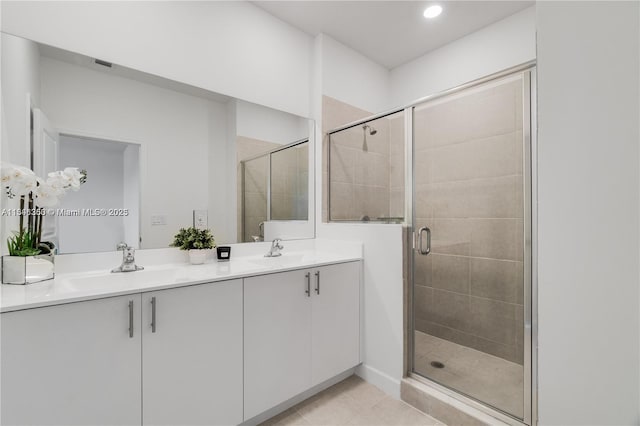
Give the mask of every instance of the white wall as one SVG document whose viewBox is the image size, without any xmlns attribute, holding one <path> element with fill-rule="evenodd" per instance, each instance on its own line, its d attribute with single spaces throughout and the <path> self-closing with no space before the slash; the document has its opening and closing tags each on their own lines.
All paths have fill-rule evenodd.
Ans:
<svg viewBox="0 0 640 426">
<path fill-rule="evenodd" d="M 3 161 L 30 167 L 30 158 L 29 107 L 28 96 L 31 96 L 31 104 L 35 107 L 39 106 L 40 99 L 39 52 L 37 44 L 24 39 L 6 34 L 1 34 L 2 70 L 2 112 L 3 118 L 2 141 Z"/>
<path fill-rule="evenodd" d="M 46 44 L 105 60 L 145 72 L 304 116 L 309 116 L 309 70 L 312 38 L 305 33 L 286 24 L 248 2 L 225 1 L 219 2 L 94 2 L 90 1 L 70 2 L 35 2 L 3 1 L 2 30 Z"/>
<path fill-rule="evenodd" d="M 236 135 L 247 137 L 283 145 L 309 137 L 309 126 L 307 118 L 291 114 L 241 100 L 236 100 Z"/>
<path fill-rule="evenodd" d="M 213 113 L 209 106 L 214 102 L 82 67 L 43 57 L 41 61 L 42 95 L 42 108 L 54 126 L 63 132 L 118 141 L 139 143 L 141 147 L 142 165 L 141 183 L 142 187 L 141 231 L 143 248 L 168 246 L 178 228 L 192 225 L 192 210 L 197 209 L 207 209 L 209 202 L 209 121 Z M 167 215 L 167 225 L 151 226 L 151 215 Z M 225 181 L 215 183 L 228 189 Z M 221 114 L 224 108 L 220 107 L 216 113 Z"/>
<path fill-rule="evenodd" d="M 403 340 L 404 336 L 403 313 L 403 292 L 402 269 L 403 256 L 402 247 L 402 225 L 368 224 L 339 224 L 333 223 L 318 225 L 318 238 L 363 242 L 364 286 L 362 311 L 363 319 L 363 364 L 358 370 L 359 375 L 397 398 L 400 396 L 400 381 L 403 376 Z"/>
<path fill-rule="evenodd" d="M 2 161 L 30 167 L 30 102 L 33 107 L 39 106 L 40 100 L 39 51 L 36 43 L 6 34 L 1 34 L 0 52 L 2 68 L 0 78 L 1 104 L 0 108 L 1 120 L 0 132 L 1 136 L 0 151 L 2 155 Z M 1 216 L 0 221 L 0 239 L 3 243 L 0 247 L 0 253 L 5 255 L 7 248 L 4 242 L 11 233 L 18 230 L 19 224 L 18 217 Z M 18 199 L 10 200 L 2 194 L 0 198 L 0 208 L 19 208 Z"/>
<path fill-rule="evenodd" d="M 400 225 L 389 225 L 317 223 L 317 237 L 322 238 L 364 242 L 363 342 L 363 365 L 357 373 L 396 397 L 400 395 L 400 381 L 403 375 L 403 298 L 402 275 L 402 229 Z M 383 110 L 387 101 L 387 73 L 386 69 L 325 35 L 319 35 L 315 42 L 314 64 L 319 81 L 315 81 L 314 91 L 319 98 L 314 107 L 317 123 L 316 140 L 320 141 L 316 147 L 316 217 L 322 218 L 322 147 L 321 96 L 326 95 L 371 111 Z"/>
<path fill-rule="evenodd" d="M 639 138 L 640 12 L 638 2 L 539 2 L 537 6 L 538 102 L 539 328 L 539 418 L 542 425 L 598 424 L 619 425 L 639 424 L 639 257 Z"/>
<path fill-rule="evenodd" d="M 208 111 L 209 137 L 210 148 L 208 152 L 208 178 L 209 184 L 208 217 L 208 225 L 214 236 L 217 245 L 236 242 L 236 219 L 237 213 L 236 204 L 230 204 L 227 198 L 235 193 L 235 163 L 228 163 L 228 152 L 230 148 L 227 140 L 228 136 L 227 105 L 210 102 Z M 232 104 L 234 100 L 227 103 Z"/>
<path fill-rule="evenodd" d="M 140 146 L 129 144 L 124 150 L 124 163 L 123 167 L 124 177 L 124 193 L 123 206 L 129 210 L 129 215 L 124 217 L 124 241 L 132 247 L 139 248 L 140 225 L 141 212 L 140 211 L 141 194 L 140 179 Z"/>
<path fill-rule="evenodd" d="M 237 110 L 237 100 L 231 100 L 226 105 L 226 125 L 227 133 L 226 150 L 227 178 L 229 183 L 229 187 L 234 189 L 226 192 L 227 206 L 238 206 L 238 194 L 237 187 L 238 183 L 237 162 L 237 148 L 236 144 L 237 124 L 236 114 Z M 237 231 L 238 221 L 237 208 L 235 208 L 232 215 L 228 216 L 229 231 L 233 237 L 228 241 L 237 242 Z"/>
<path fill-rule="evenodd" d="M 346 46 L 325 34 L 319 34 L 319 41 L 316 45 L 320 47 L 322 52 L 321 70 L 323 94 L 368 111 L 379 112 L 389 109 L 389 71 L 384 67 L 371 60 L 360 53 Z"/>
<path fill-rule="evenodd" d="M 66 166 L 79 166 L 90 171 L 91 176 L 78 192 L 69 191 L 61 200 L 60 209 L 89 209 L 114 208 L 119 209 L 124 208 L 124 190 L 125 186 L 124 171 L 125 160 L 124 155 L 125 145 L 92 141 L 76 137 L 60 136 L 59 163 Z M 59 249 L 61 253 L 71 253 L 115 251 L 117 244 L 125 239 L 124 216 L 59 216 L 58 223 Z M 136 241 L 126 241 L 131 245 Z"/>
<path fill-rule="evenodd" d="M 403 106 L 417 99 L 488 75 L 519 64 L 535 59 L 536 55 L 535 24 L 535 7 L 531 7 L 475 32 L 390 71 L 390 107 Z"/>
</svg>

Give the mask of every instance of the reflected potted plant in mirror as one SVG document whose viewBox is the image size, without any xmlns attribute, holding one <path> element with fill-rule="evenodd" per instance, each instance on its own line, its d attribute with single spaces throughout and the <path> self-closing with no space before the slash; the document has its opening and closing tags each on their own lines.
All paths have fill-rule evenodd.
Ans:
<svg viewBox="0 0 640 426">
<path fill-rule="evenodd" d="M 47 214 L 51 214 L 49 208 L 56 206 L 59 202 L 59 198 L 70 190 L 77 191 L 86 180 L 87 172 L 70 166 L 62 171 L 50 172 L 46 180 L 36 176 L 34 172 L 28 168 L 7 163 L 2 163 L 0 167 L 1 180 L 4 193 L 8 199 L 19 199 L 19 208 L 3 208 L 2 216 L 19 216 L 19 229 L 7 238 L 8 255 L 2 257 L 2 284 L 27 284 L 52 279 L 55 275 L 54 263 L 55 245 L 51 242 L 41 241 L 44 218 Z"/>
<path fill-rule="evenodd" d="M 190 227 L 188 228 L 181 228 L 178 233 L 174 236 L 174 240 L 171 246 L 179 248 L 181 250 L 187 250 L 188 252 L 190 263 L 195 265 L 204 263 L 208 254 L 210 254 L 212 249 L 216 247 L 214 237 L 209 229 L 198 229 L 194 227 Z"/>
</svg>

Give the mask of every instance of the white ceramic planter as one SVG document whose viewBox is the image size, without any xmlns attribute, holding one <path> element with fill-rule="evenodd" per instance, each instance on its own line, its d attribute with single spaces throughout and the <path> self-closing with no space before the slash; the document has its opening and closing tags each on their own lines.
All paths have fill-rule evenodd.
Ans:
<svg viewBox="0 0 640 426">
<path fill-rule="evenodd" d="M 54 254 L 46 254 L 44 255 L 28 256 L 24 257 L 16 256 L 2 256 L 2 284 L 14 284 L 23 285 L 53 279 L 55 276 Z"/>
<path fill-rule="evenodd" d="M 188 251 L 190 262 L 191 264 L 195 265 L 199 264 L 203 264 L 205 262 L 207 255 L 212 251 L 209 249 L 192 249 Z"/>
</svg>

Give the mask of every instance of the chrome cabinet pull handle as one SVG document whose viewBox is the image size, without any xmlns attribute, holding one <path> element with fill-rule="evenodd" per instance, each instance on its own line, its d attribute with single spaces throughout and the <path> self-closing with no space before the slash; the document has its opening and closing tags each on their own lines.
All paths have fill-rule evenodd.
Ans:
<svg viewBox="0 0 640 426">
<path fill-rule="evenodd" d="M 317 295 L 320 295 L 320 271 L 316 271 L 315 273 L 316 279 L 316 286 L 315 291 Z"/>
<path fill-rule="evenodd" d="M 305 274 L 306 280 L 306 288 L 305 292 L 308 298 L 309 296 L 310 298 L 310 282 L 311 280 L 310 276 L 310 272 L 308 272 Z"/>
<path fill-rule="evenodd" d="M 129 312 L 129 337 L 132 338 L 134 337 L 134 326 L 133 322 L 134 314 L 134 303 L 131 299 L 128 304 Z"/>
<path fill-rule="evenodd" d="M 155 296 L 151 298 L 152 312 L 152 319 L 151 323 L 152 333 L 156 333 L 156 327 L 157 323 L 156 318 L 156 311 L 157 303 L 156 298 Z"/>
<path fill-rule="evenodd" d="M 431 233 L 430 229 L 426 226 L 419 228 L 418 235 L 418 250 L 419 254 L 423 255 L 427 255 L 430 253 L 431 249 Z M 423 241 L 422 234 L 426 232 L 427 240 L 427 244 L 426 248 L 423 248 Z"/>
</svg>

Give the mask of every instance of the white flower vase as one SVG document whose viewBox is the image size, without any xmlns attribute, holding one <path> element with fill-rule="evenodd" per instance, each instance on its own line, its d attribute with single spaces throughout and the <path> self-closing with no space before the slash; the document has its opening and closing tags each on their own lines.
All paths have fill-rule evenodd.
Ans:
<svg viewBox="0 0 640 426">
<path fill-rule="evenodd" d="M 205 262 L 207 255 L 210 251 L 209 249 L 190 249 L 188 251 L 190 263 L 193 265 L 197 265 L 202 264 Z"/>
</svg>

